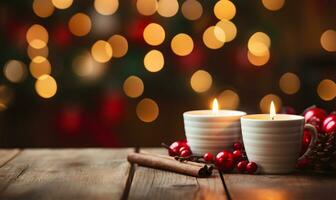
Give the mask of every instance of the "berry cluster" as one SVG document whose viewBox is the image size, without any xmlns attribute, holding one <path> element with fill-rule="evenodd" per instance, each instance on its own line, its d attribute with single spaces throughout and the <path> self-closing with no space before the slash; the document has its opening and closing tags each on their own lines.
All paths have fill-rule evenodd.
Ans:
<svg viewBox="0 0 336 200">
<path fill-rule="evenodd" d="M 234 143 L 232 151 L 226 150 L 221 151 L 215 156 L 210 153 L 206 153 L 202 156 L 192 155 L 190 148 L 185 140 L 174 141 L 170 146 L 162 144 L 167 149 L 170 156 L 174 156 L 176 160 L 183 161 L 188 160 L 198 162 L 202 162 L 215 165 L 218 170 L 225 172 L 229 172 L 235 169 L 239 172 L 252 174 L 256 172 L 258 167 L 256 163 L 252 162 L 248 162 L 245 153 L 242 143 L 238 142 Z"/>
<path fill-rule="evenodd" d="M 323 168 L 325 169 L 329 167 L 331 163 L 335 160 L 336 148 L 336 142 L 335 138 L 336 132 L 336 112 L 332 112 L 328 115 L 324 109 L 319 108 L 315 106 L 313 106 L 306 109 L 303 114 L 305 118 L 306 123 L 313 125 L 318 131 L 317 140 L 311 150 L 306 157 L 298 161 L 298 168 L 305 168 L 310 167 L 322 169 Z M 302 149 L 301 153 L 303 154 L 307 149 L 311 141 L 311 135 L 307 129 L 304 132 L 302 144 Z"/>
</svg>

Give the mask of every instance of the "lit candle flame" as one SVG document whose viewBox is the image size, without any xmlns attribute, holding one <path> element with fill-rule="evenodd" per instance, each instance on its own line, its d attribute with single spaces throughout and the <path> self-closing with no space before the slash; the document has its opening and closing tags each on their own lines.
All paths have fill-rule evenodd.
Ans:
<svg viewBox="0 0 336 200">
<path fill-rule="evenodd" d="M 275 106 L 273 101 L 271 101 L 270 108 L 270 117 L 273 121 L 276 115 L 276 111 Z"/>
<path fill-rule="evenodd" d="M 213 101 L 212 110 L 214 113 L 218 113 L 219 108 L 217 99 L 215 98 Z"/>
</svg>

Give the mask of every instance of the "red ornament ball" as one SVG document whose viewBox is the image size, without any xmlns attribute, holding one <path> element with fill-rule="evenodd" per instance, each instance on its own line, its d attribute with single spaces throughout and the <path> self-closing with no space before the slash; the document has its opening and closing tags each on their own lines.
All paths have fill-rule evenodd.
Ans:
<svg viewBox="0 0 336 200">
<path fill-rule="evenodd" d="M 206 160 L 204 161 L 209 163 L 212 162 L 214 160 L 214 156 L 210 153 L 205 153 L 203 157 L 203 159 Z"/>
<path fill-rule="evenodd" d="M 320 108 L 316 107 L 308 109 L 304 114 L 304 117 L 307 122 L 312 120 L 313 117 L 317 118 L 322 122 L 327 116 L 327 115 L 326 111 Z"/>
<path fill-rule="evenodd" d="M 246 167 L 248 163 L 247 161 L 241 161 L 239 162 L 238 162 L 236 167 L 239 172 L 244 172 L 246 169 Z"/>
<path fill-rule="evenodd" d="M 308 158 L 304 158 L 299 160 L 298 159 L 297 166 L 297 167 L 301 169 L 305 168 L 310 164 L 310 160 Z"/>
<path fill-rule="evenodd" d="M 309 130 L 305 129 L 303 133 L 303 137 L 301 149 L 301 155 L 303 155 L 307 150 L 311 140 L 311 134 Z"/>
<path fill-rule="evenodd" d="M 336 115 L 330 115 L 326 118 L 325 118 L 322 124 L 322 131 L 328 134 L 332 133 L 332 132 L 336 131 Z"/>
<path fill-rule="evenodd" d="M 233 149 L 236 150 L 240 150 L 244 147 L 243 146 L 241 142 L 235 142 L 233 145 Z"/>
<path fill-rule="evenodd" d="M 258 168 L 257 164 L 253 162 L 249 162 L 246 166 L 246 172 L 250 174 L 252 174 L 256 172 Z"/>
</svg>

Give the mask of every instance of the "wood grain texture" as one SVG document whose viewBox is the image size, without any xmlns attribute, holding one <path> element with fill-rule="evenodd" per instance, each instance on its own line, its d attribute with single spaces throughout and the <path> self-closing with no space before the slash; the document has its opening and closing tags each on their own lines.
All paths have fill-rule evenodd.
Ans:
<svg viewBox="0 0 336 200">
<path fill-rule="evenodd" d="M 254 175 L 232 174 L 224 174 L 224 180 L 227 187 L 230 195 L 233 200 L 243 200 L 247 199 L 266 200 L 272 199 L 276 200 L 289 199 L 287 200 L 310 199 L 336 199 L 336 177 L 321 176 L 315 175 L 316 176 L 298 175 Z"/>
<path fill-rule="evenodd" d="M 140 166 L 136 166 L 135 172 L 129 195 L 129 199 L 210 199 L 227 199 L 222 182 L 217 172 L 212 177 L 208 178 L 196 178 L 175 173 Z M 139 149 L 147 152 L 164 154 L 168 153 L 163 149 Z"/>
<path fill-rule="evenodd" d="M 62 199 L 66 200 L 81 199 L 120 199 L 124 190 L 130 167 L 130 165 L 126 160 L 127 153 L 134 149 L 56 149 L 52 150 L 48 149 L 38 149 L 34 150 L 30 149 L 23 151 L 14 159 L 7 163 L 4 167 L 0 168 L 0 176 L 5 175 L 4 179 L 9 183 L 6 187 L 0 188 L 0 199 L 21 199 L 28 200 L 32 199 L 36 200 Z"/>
<path fill-rule="evenodd" d="M 20 151 L 19 149 L 1 149 L 0 152 L 0 167 L 4 166 L 7 162 L 14 158 Z"/>
</svg>

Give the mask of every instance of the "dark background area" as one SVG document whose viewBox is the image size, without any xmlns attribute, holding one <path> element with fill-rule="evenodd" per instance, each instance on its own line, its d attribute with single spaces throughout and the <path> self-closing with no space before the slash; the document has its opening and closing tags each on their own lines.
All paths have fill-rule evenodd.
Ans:
<svg viewBox="0 0 336 200">
<path fill-rule="evenodd" d="M 204 9 L 200 18 L 192 21 L 185 18 L 180 8 L 185 1 L 179 0 L 179 10 L 173 17 L 164 17 L 156 12 L 149 16 L 141 15 L 137 9 L 135 0 L 120 0 L 117 11 L 110 15 L 101 15 L 94 8 L 94 1 L 83 1 L 75 0 L 68 9 L 55 9 L 49 17 L 39 17 L 32 8 L 33 1 L 12 1 L 0 1 L 0 66 L 4 68 L 7 62 L 14 59 L 24 63 L 28 74 L 17 83 L 9 80 L 4 73 L 0 74 L 0 102 L 1 106 L 0 121 L 0 147 L 76 147 L 157 146 L 163 141 L 168 142 L 184 137 L 182 113 L 187 110 L 202 109 L 209 109 L 212 99 L 219 96 L 223 90 L 233 90 L 239 97 L 238 105 L 227 108 L 242 110 L 252 114 L 261 112 L 259 104 L 265 95 L 273 94 L 279 97 L 282 103 L 276 106 L 290 106 L 299 112 L 311 105 L 315 104 L 331 111 L 335 106 L 333 97 L 336 90 L 334 85 L 327 85 L 322 88 L 322 97 L 317 88 L 323 79 L 335 80 L 336 50 L 328 51 L 321 44 L 322 34 L 327 30 L 336 29 L 336 1 L 329 0 L 285 1 L 283 7 L 275 11 L 268 10 L 260 0 L 247 1 L 233 0 L 237 12 L 231 21 L 237 26 L 237 35 L 233 41 L 225 43 L 221 48 L 213 50 L 206 47 L 202 40 L 203 31 L 219 22 L 213 11 L 216 1 L 199 1 Z M 49 33 L 48 45 L 49 53 L 47 58 L 52 66 L 50 75 L 57 81 L 57 93 L 49 99 L 39 96 L 34 87 L 36 80 L 29 72 L 30 59 L 27 54 L 28 45 L 26 38 L 27 30 L 34 24 L 41 24 Z M 114 34 L 120 34 L 128 40 L 128 53 L 121 58 L 113 58 L 105 64 L 103 72 L 93 80 L 85 81 L 73 71 L 73 60 L 84 51 L 89 51 L 96 40 L 106 40 Z M 247 44 L 251 35 L 260 31 L 265 33 L 271 38 L 270 58 L 264 66 L 254 66 L 247 58 Z M 90 32 L 82 37 L 78 37 L 69 32 L 68 23 L 70 17 L 79 12 L 85 13 L 90 17 L 92 25 Z M 171 51 L 170 42 L 177 33 L 187 33 L 194 41 L 194 50 L 188 56 L 178 56 Z M 144 41 L 142 35 L 145 26 L 153 22 L 160 24 L 165 30 L 165 41 L 157 46 L 151 46 Z M 155 101 L 159 109 L 159 115 L 151 122 L 144 122 L 137 116 L 136 107 L 145 97 Z M 190 77 L 199 69 L 206 70 L 212 77 L 212 85 L 207 91 L 200 93 L 195 92 L 190 85 Z M 163 69 L 155 73 L 145 70 L 143 60 L 146 53 L 153 49 L 159 50 L 163 53 L 165 61 Z M 138 98 L 131 98 L 125 95 L 123 88 L 124 81 L 131 75 L 139 76 L 144 83 L 144 92 Z M 279 79 L 287 72 L 296 74 L 300 81 L 299 90 L 293 94 L 288 94 L 279 88 Z M 330 46 L 336 45 L 336 36 L 331 35 L 325 39 Z M 323 94 L 333 96 L 326 100 Z M 143 112 L 153 112 L 150 107 Z"/>
</svg>

